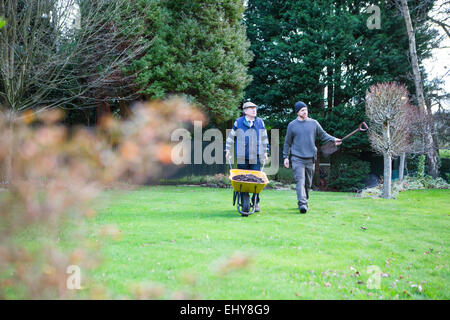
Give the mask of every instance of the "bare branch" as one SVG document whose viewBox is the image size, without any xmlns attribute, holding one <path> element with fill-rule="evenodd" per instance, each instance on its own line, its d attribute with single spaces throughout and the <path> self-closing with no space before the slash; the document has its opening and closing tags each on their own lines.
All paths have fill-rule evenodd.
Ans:
<svg viewBox="0 0 450 320">
<path fill-rule="evenodd" d="M 126 19 L 124 12 L 132 15 L 132 2 L 125 0 L 48 0 L 30 1 L 20 0 L 16 1 L 0 0 L 0 8 L 4 8 L 8 23 L 0 32 L 0 104 L 3 108 L 19 111 L 34 108 L 70 107 L 76 99 L 78 108 L 87 107 L 95 103 L 112 97 L 122 100 L 130 100 L 136 97 L 136 91 L 134 87 L 134 75 L 123 71 L 136 57 L 141 56 L 149 45 L 143 42 L 137 26 L 133 29 L 123 23 Z"/>
</svg>

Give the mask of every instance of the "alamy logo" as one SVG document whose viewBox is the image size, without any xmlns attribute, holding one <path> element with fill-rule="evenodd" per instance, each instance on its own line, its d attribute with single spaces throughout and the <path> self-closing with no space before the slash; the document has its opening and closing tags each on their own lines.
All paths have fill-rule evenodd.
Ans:
<svg viewBox="0 0 450 320">
<path fill-rule="evenodd" d="M 72 290 L 80 290 L 81 288 L 81 270 L 79 266 L 75 265 L 71 265 L 67 267 L 66 272 L 66 273 L 71 275 L 67 278 L 66 285 L 67 289 Z"/>
<path fill-rule="evenodd" d="M 381 275 L 381 270 L 378 266 L 374 265 L 367 267 L 367 273 L 370 275 L 367 282 L 367 288 L 370 289 L 380 289 Z"/>
<path fill-rule="evenodd" d="M 371 30 L 374 29 L 381 29 L 381 12 L 380 8 L 376 5 L 371 5 L 366 9 L 366 13 L 371 14 L 372 14 L 367 20 L 366 26 Z"/>
<path fill-rule="evenodd" d="M 187 164 L 224 164 L 226 160 L 224 157 L 224 138 L 222 132 L 218 129 L 213 128 L 206 130 L 203 134 L 201 121 L 194 121 L 193 138 L 189 131 L 183 128 L 178 128 L 171 133 L 171 142 L 177 142 L 172 149 L 171 154 L 172 163 L 176 165 Z M 261 157 L 267 146 L 262 140 L 263 130 L 260 130 L 258 135 L 254 130 L 249 130 L 245 132 L 238 128 L 235 132 L 236 138 L 237 164 L 243 163 L 242 155 L 245 155 L 247 145 L 250 158 L 256 160 L 257 155 Z M 277 174 L 279 167 L 279 129 L 272 129 L 270 136 L 271 155 L 269 165 L 265 167 L 264 171 L 269 175 Z M 204 141 L 210 143 L 202 150 L 202 145 Z M 234 154 L 234 141 L 229 151 Z M 226 135 L 228 136 L 232 130 L 226 129 Z M 192 140 L 193 142 L 193 154 L 191 151 Z M 191 153 L 193 156 L 193 162 L 191 158 Z"/>
</svg>

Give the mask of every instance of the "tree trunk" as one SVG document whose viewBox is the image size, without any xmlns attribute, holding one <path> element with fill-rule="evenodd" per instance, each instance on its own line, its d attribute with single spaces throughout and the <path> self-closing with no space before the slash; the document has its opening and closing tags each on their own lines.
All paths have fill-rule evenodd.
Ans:
<svg viewBox="0 0 450 320">
<path fill-rule="evenodd" d="M 122 119 L 128 119 L 131 115 L 132 113 L 130 107 L 129 108 L 128 103 L 122 100 L 120 101 L 119 102 L 120 114 Z"/>
<path fill-rule="evenodd" d="M 402 153 L 400 157 L 399 172 L 399 181 L 403 181 L 404 177 L 404 173 L 406 157 L 406 153 Z"/>
<path fill-rule="evenodd" d="M 434 132 L 434 127 L 432 115 L 427 115 L 426 125 L 427 133 L 425 137 L 426 141 L 426 149 L 428 169 L 428 174 L 434 178 L 437 178 L 438 174 L 439 174 L 438 169 L 439 158 L 439 154 L 437 150 L 437 143 Z"/>
<path fill-rule="evenodd" d="M 391 156 L 390 156 L 386 154 L 384 156 L 384 162 L 383 189 L 383 197 L 388 199 L 391 198 L 391 183 L 392 165 L 392 161 Z"/>
<path fill-rule="evenodd" d="M 407 0 L 401 0 L 402 12 L 404 17 L 409 40 L 410 53 L 416 91 L 417 100 L 419 107 L 424 113 L 427 116 L 424 124 L 425 146 L 429 167 L 428 166 L 429 174 L 435 178 L 438 174 L 438 157 L 436 154 L 432 135 L 434 127 L 432 115 L 430 110 L 430 115 L 425 108 L 425 102 L 421 77 L 418 60 L 416 48 L 415 36 L 408 7 Z"/>
<path fill-rule="evenodd" d="M 13 174 L 13 163 L 14 141 L 14 119 L 15 115 L 13 111 L 10 111 L 7 119 L 9 122 L 9 131 L 10 145 L 6 147 L 8 147 L 8 151 L 6 156 L 5 167 L 5 183 L 8 187 L 11 186 L 14 177 Z"/>
<path fill-rule="evenodd" d="M 439 172 L 438 173 L 439 167 L 439 146 L 436 129 L 435 131 L 434 119 L 431 108 L 431 103 L 430 99 L 426 99 L 425 102 L 427 110 L 428 115 L 427 116 L 427 120 L 429 127 L 431 130 L 431 134 L 433 150 L 433 157 L 427 157 L 428 166 L 429 170 L 428 173 L 435 178 L 438 176 Z M 427 138 L 429 138 L 428 135 Z"/>
<path fill-rule="evenodd" d="M 97 104 L 97 124 L 99 124 L 100 123 L 102 118 L 111 114 L 111 111 L 109 103 L 105 102 L 101 102 Z"/>
</svg>

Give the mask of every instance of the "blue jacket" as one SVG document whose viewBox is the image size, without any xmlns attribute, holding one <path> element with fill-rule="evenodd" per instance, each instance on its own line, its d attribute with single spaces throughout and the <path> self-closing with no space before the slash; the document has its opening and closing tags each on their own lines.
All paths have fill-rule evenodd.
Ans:
<svg viewBox="0 0 450 320">
<path fill-rule="evenodd" d="M 235 150 L 235 154 L 238 159 L 242 159 L 244 158 L 248 160 L 256 159 L 258 155 L 260 158 L 265 152 L 269 153 L 269 142 L 267 132 L 263 120 L 257 116 L 251 125 L 243 115 L 235 121 L 232 129 L 226 141 L 226 150 L 230 149 L 236 137 Z"/>
</svg>

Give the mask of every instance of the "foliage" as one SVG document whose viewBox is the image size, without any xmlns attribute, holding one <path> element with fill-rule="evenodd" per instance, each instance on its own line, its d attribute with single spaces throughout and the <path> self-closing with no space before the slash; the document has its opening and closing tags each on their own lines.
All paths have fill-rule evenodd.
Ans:
<svg viewBox="0 0 450 320">
<path fill-rule="evenodd" d="M 227 175 L 221 174 L 214 174 L 216 175 L 195 176 L 197 175 L 187 176 L 176 179 L 161 179 L 158 184 L 165 185 L 203 185 L 208 187 L 219 188 L 231 188 L 231 183 Z"/>
<path fill-rule="evenodd" d="M 398 156 L 413 149 L 411 141 L 416 138 L 412 133 L 412 129 L 417 123 L 421 123 L 418 119 L 417 114 L 420 114 L 420 110 L 409 104 L 408 95 L 408 91 L 405 85 L 394 83 L 379 83 L 370 87 L 366 92 L 366 114 L 369 119 L 369 138 L 373 149 L 378 153 L 383 155 L 384 163 L 383 175 L 384 185 L 383 195 L 386 199 L 391 197 L 392 157 Z"/>
<path fill-rule="evenodd" d="M 441 177 L 445 178 L 447 182 L 450 182 L 450 158 L 441 158 L 440 160 L 441 164 L 440 169 Z"/>
<path fill-rule="evenodd" d="M 80 108 L 94 105 L 111 97 L 124 100 L 130 99 L 130 87 L 132 74 L 125 75 L 120 69 L 145 50 L 146 46 L 141 41 L 141 35 L 137 32 L 125 34 L 127 30 L 123 28 L 119 21 L 120 14 L 130 5 L 128 0 L 68 0 L 62 2 L 58 0 L 26 1 L 12 1 L 10 5 L 3 7 L 3 0 L 0 10 L 5 10 L 9 22 L 0 32 L 1 42 L 5 44 L 0 47 L 1 66 L 0 73 L 0 104 L 2 108 L 19 112 L 29 109 L 60 107 L 69 108 Z"/>
<path fill-rule="evenodd" d="M 329 180 L 328 186 L 341 191 L 351 191 L 353 192 L 361 189 L 365 186 L 363 182 L 367 177 L 370 172 L 370 163 L 365 161 L 359 160 L 356 156 L 349 154 L 338 154 L 333 156 L 328 180 Z"/>
<path fill-rule="evenodd" d="M 295 184 L 295 181 L 292 169 L 290 167 L 289 169 L 282 167 L 281 166 L 278 170 L 277 174 L 273 176 L 273 179 L 279 182 L 286 184 Z"/>
<path fill-rule="evenodd" d="M 293 104 L 299 100 L 305 101 L 310 107 L 310 115 L 321 123 L 325 130 L 335 136 L 341 137 L 354 130 L 365 117 L 364 110 L 364 92 L 373 84 L 380 82 L 395 81 L 406 84 L 410 88 L 414 88 L 414 83 L 408 76 L 410 69 L 408 57 L 408 39 L 403 19 L 392 2 L 346 0 L 342 1 L 284 0 L 249 0 L 245 16 L 248 36 L 251 42 L 251 49 L 255 56 L 249 68 L 254 81 L 246 88 L 246 97 L 259 105 L 264 105 L 260 113 L 268 127 L 285 129 L 290 121 L 295 118 L 293 111 Z M 423 19 L 417 19 L 416 24 L 418 54 L 421 59 L 430 56 L 431 48 L 436 47 L 435 30 L 428 27 Z M 364 11 L 371 3 L 380 6 L 382 16 L 382 28 L 369 30 L 366 23 L 370 15 Z M 352 137 L 341 146 L 344 151 L 369 150 L 369 142 L 365 134 L 358 137 Z M 414 19 L 425 11 L 430 10 L 430 6 L 422 6 L 423 9 L 412 12 Z"/>
<path fill-rule="evenodd" d="M 450 184 L 447 183 L 444 179 L 440 177 L 433 179 L 431 176 L 427 175 L 422 178 L 423 179 L 418 179 L 418 182 L 422 184 L 425 189 L 446 189 L 450 188 Z"/>
<path fill-rule="evenodd" d="M 366 114 L 369 119 L 369 136 L 373 149 L 377 152 L 385 156 L 393 157 L 409 150 L 409 141 L 410 129 L 413 124 L 414 116 L 418 111 L 415 107 L 409 105 L 407 88 L 403 85 L 395 83 L 380 83 L 370 87 L 366 92 Z"/>
<path fill-rule="evenodd" d="M 430 99 L 425 100 L 423 84 L 423 79 L 419 65 L 419 60 L 416 48 L 416 36 L 411 17 L 408 2 L 407 0 L 399 0 L 400 4 L 400 11 L 404 17 L 409 41 L 409 48 L 411 68 L 412 68 L 415 87 L 415 99 L 420 112 L 423 116 L 423 120 L 421 121 L 421 128 L 420 132 L 424 141 L 423 146 L 427 155 L 429 174 L 436 178 L 438 174 L 438 161 L 439 157 L 437 153 L 438 149 L 437 141 L 435 132 L 435 125 L 433 121 L 433 118 Z M 427 1 L 422 7 L 432 7 L 434 1 Z"/>
<path fill-rule="evenodd" d="M 160 179 L 159 182 L 160 185 L 199 185 L 207 187 L 218 188 L 231 188 L 231 182 L 228 176 L 221 174 L 216 174 L 217 175 L 194 176 L 196 175 L 182 177 L 177 179 Z M 287 171 L 291 169 L 286 169 L 286 171 L 282 170 L 281 169 L 277 175 L 269 178 L 269 182 L 264 189 L 275 189 L 288 188 L 295 189 L 295 182 L 293 179 L 292 174 Z M 279 175 L 280 171 L 284 172 L 286 178 L 281 178 L 284 177 Z"/>
<path fill-rule="evenodd" d="M 145 16 L 145 31 L 149 45 L 149 49 L 143 57 L 135 61 L 132 68 L 138 74 L 136 82 L 142 95 L 148 98 L 162 98 L 175 94 L 184 96 L 191 102 L 201 106 L 215 123 L 220 123 L 235 117 L 238 113 L 243 96 L 243 90 L 251 80 L 247 73 L 247 65 L 251 58 L 249 43 L 246 38 L 245 27 L 242 23 L 242 15 L 244 8 L 242 0 L 228 0 L 224 1 L 204 0 L 185 1 L 181 0 L 169 1 L 142 0 L 137 2 L 139 14 Z M 142 4 L 149 5 L 149 10 L 143 8 Z"/>
<path fill-rule="evenodd" d="M 170 132 L 188 122 L 204 119 L 203 115 L 182 101 L 173 100 L 136 106 L 134 117 L 125 122 L 120 122 L 111 117 L 103 119 L 102 125 L 94 131 L 84 128 L 71 131 L 58 123 L 62 116 L 59 110 L 36 113 L 29 111 L 13 122 L 0 115 L 0 174 L 9 176 L 6 188 L 0 190 L 0 205 L 2 209 L 0 217 L 0 298 L 46 299 L 76 297 L 73 291 L 66 287 L 68 265 L 78 265 L 85 273 L 97 265 L 98 243 L 90 241 L 84 229 L 86 218 L 96 216 L 91 204 L 103 186 L 118 181 L 130 181 L 143 184 L 150 177 L 158 177 L 162 165 L 171 162 Z M 108 293 L 103 291 L 99 283 L 92 282 L 80 295 L 94 299 L 108 297 Z M 121 230 L 114 226 L 105 226 L 93 232 L 119 239 Z M 61 239 L 70 239 L 70 244 L 64 247 L 60 245 Z"/>
<path fill-rule="evenodd" d="M 450 158 L 450 111 L 443 112 L 443 111 L 433 113 L 434 122 L 436 127 L 435 131 L 438 140 L 438 144 L 441 149 L 439 150 L 444 152 L 444 156 L 441 152 L 440 155 L 441 157 L 446 156 Z M 450 91 L 446 96 L 441 98 L 444 102 L 445 101 L 450 98 Z M 438 106 L 443 107 L 443 102 Z"/>
<path fill-rule="evenodd" d="M 416 177 L 419 179 L 423 179 L 425 175 L 425 166 L 426 156 L 422 154 L 422 155 L 419 156 L 417 166 L 417 170 Z"/>
<path fill-rule="evenodd" d="M 450 159 L 450 150 L 448 149 L 441 149 L 439 150 L 439 154 L 441 158 L 442 159 Z"/>
<path fill-rule="evenodd" d="M 425 176 L 425 172 L 427 172 L 428 165 L 425 159 L 426 159 L 424 154 L 408 154 L 407 165 L 407 170 L 409 175 L 418 175 Z M 448 182 L 450 182 L 447 176 L 448 173 L 450 173 L 450 158 L 447 158 L 446 150 L 441 149 L 440 154 L 439 165 L 440 177 L 444 179 Z M 424 170 L 423 168 L 424 165 Z"/>
<path fill-rule="evenodd" d="M 434 179 L 430 176 L 426 175 L 421 177 L 406 176 L 403 181 L 395 181 L 392 186 L 392 194 L 393 198 L 396 198 L 400 192 L 410 190 L 435 189 L 450 189 L 450 184 L 440 177 Z M 367 198 L 365 197 L 377 198 L 382 197 L 383 187 L 382 183 L 376 187 L 363 189 L 358 195 L 358 197 Z"/>
</svg>

